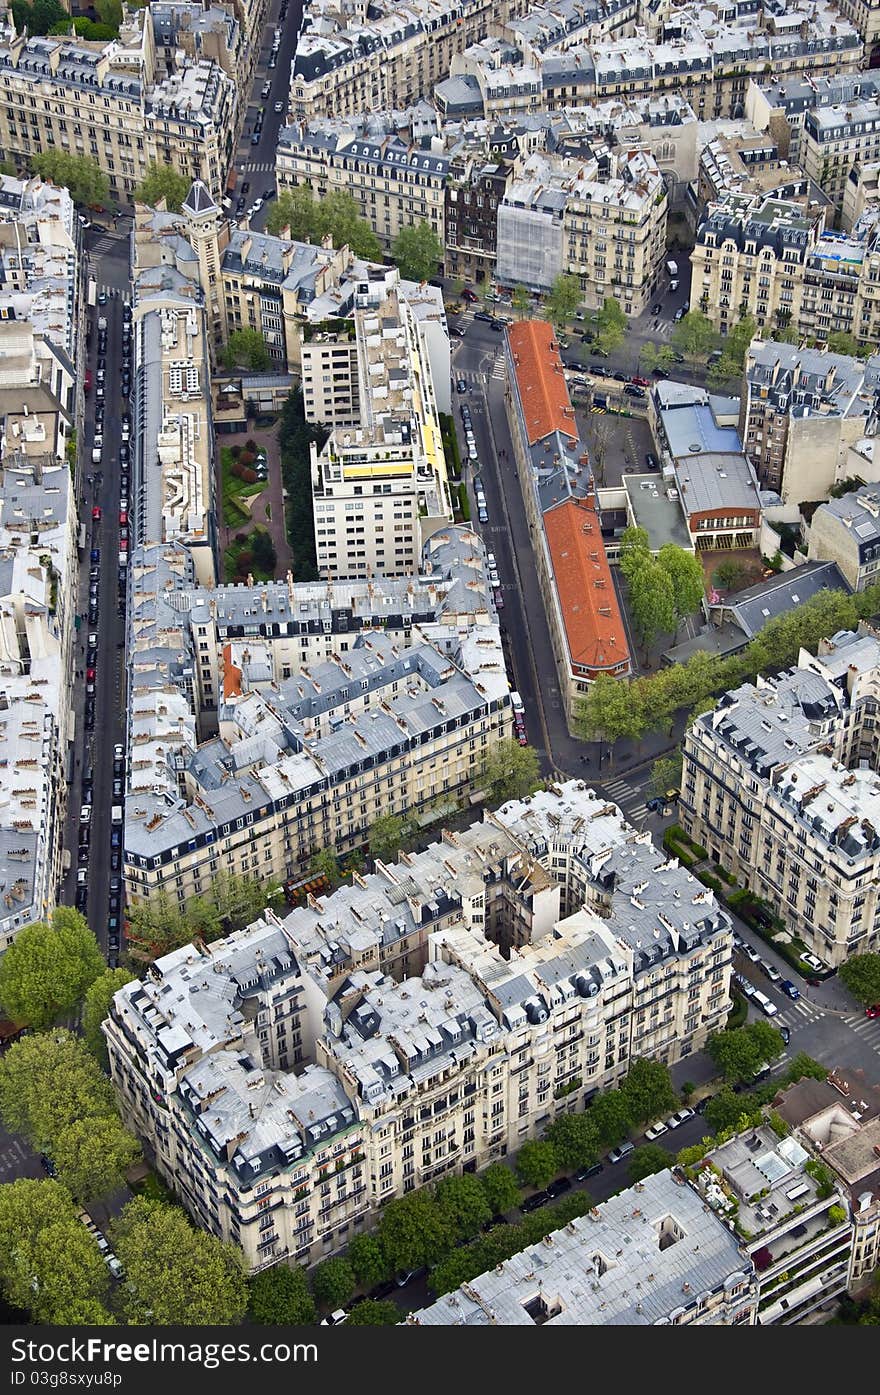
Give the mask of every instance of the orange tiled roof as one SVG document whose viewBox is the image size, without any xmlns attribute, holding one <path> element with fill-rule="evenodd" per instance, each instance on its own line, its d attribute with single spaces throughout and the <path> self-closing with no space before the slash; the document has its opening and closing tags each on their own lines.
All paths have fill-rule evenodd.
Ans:
<svg viewBox="0 0 880 1395">
<path fill-rule="evenodd" d="M 529 442 L 533 445 L 557 430 L 572 440 L 577 440 L 577 428 L 553 328 L 544 320 L 526 320 L 511 325 L 508 330 L 510 348 L 513 358 L 515 375 Z"/>
<path fill-rule="evenodd" d="M 242 696 L 241 684 L 242 670 L 232 662 L 232 644 L 226 644 L 223 649 L 223 691 L 224 699 L 228 699 Z"/>
<path fill-rule="evenodd" d="M 610 669 L 629 659 L 627 639 L 601 535 L 600 523 L 592 503 L 583 499 L 569 499 L 544 513 L 544 523 L 571 662 L 595 670 Z"/>
</svg>

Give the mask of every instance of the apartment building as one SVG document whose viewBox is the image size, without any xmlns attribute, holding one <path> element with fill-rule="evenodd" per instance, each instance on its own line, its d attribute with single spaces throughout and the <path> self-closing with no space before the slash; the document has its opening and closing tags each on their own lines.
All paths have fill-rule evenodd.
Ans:
<svg viewBox="0 0 880 1395">
<path fill-rule="evenodd" d="M 578 277 L 585 304 L 598 309 L 608 295 L 618 298 L 626 314 L 639 315 L 646 309 L 655 293 L 666 245 L 667 198 L 665 186 L 653 156 L 642 150 L 622 150 L 611 154 L 610 169 L 600 178 L 598 160 L 553 157 L 537 152 L 516 163 L 508 188 L 498 208 L 497 278 L 508 285 L 522 284 L 535 291 L 547 292 L 561 271 Z"/>
<path fill-rule="evenodd" d="M 341 855 L 364 845 L 367 829 L 380 812 L 412 813 L 455 806 L 476 787 L 486 754 L 512 730 L 508 680 L 480 542 L 469 529 L 451 528 L 427 541 L 419 576 L 377 581 L 199 588 L 191 550 L 174 545 L 135 549 L 130 570 L 128 677 L 128 745 L 124 871 L 129 904 L 164 888 L 181 902 L 207 888 L 218 866 L 282 881 L 299 873 L 319 849 L 335 846 Z"/>
<path fill-rule="evenodd" d="M 858 632 L 841 633 L 820 645 L 816 658 L 802 650 L 798 667 L 725 694 L 713 713 L 697 719 L 685 736 L 680 814 L 682 825 L 742 882 L 766 899 L 787 929 L 824 962 L 835 967 L 851 955 L 878 949 L 877 863 L 880 804 L 874 731 L 880 644 L 864 625 Z"/>
<path fill-rule="evenodd" d="M 363 112 L 406 107 L 422 97 L 429 96 L 434 84 L 449 73 L 453 56 L 484 37 L 489 29 L 527 11 L 523 0 L 418 0 L 402 9 L 392 3 L 374 6 L 340 7 L 336 0 L 321 0 L 307 9 L 291 71 L 290 110 L 294 119 L 304 121 L 331 116 L 357 116 Z"/>
<path fill-rule="evenodd" d="M 845 1188 L 834 1184 L 828 1189 L 810 1170 L 816 1166 L 811 1152 L 792 1135 L 780 1139 L 769 1125 L 764 1124 L 740 1134 L 707 1154 L 694 1185 L 719 1217 L 730 1217 L 757 1275 L 757 1324 L 762 1326 L 798 1324 L 817 1309 L 833 1301 L 846 1291 L 852 1253 L 853 1227 Z"/>
<path fill-rule="evenodd" d="M 618 809 L 581 783 L 572 781 L 501 809 L 413 855 L 406 855 L 279 920 L 270 910 L 255 924 L 217 944 L 185 947 L 157 961 L 146 978 L 120 991 L 104 1028 L 123 1116 L 152 1144 L 161 1174 L 175 1186 L 198 1223 L 241 1245 L 251 1270 L 286 1257 L 308 1264 L 332 1252 L 373 1221 L 384 1201 L 447 1174 L 483 1166 L 543 1130 L 550 1119 L 620 1080 L 636 1055 L 671 1061 L 699 1048 L 727 1011 L 731 944 L 730 923 L 711 893 L 624 821 Z"/>
<path fill-rule="evenodd" d="M 758 1285 L 754 1267 L 735 1236 L 674 1171 L 664 1171 L 618 1193 L 541 1241 L 407 1317 L 407 1323 L 415 1326 L 622 1325 L 629 1327 L 676 1325 L 755 1326 Z"/>
<path fill-rule="evenodd" d="M 874 434 L 877 424 L 877 392 L 880 385 L 880 355 L 866 360 L 756 338 L 747 351 L 741 397 L 739 431 L 762 487 L 777 492 L 785 503 L 798 503 L 826 498 L 836 482 L 845 478 L 850 448 L 863 437 Z"/>
<path fill-rule="evenodd" d="M 624 624 L 607 560 L 587 448 L 580 439 L 554 331 L 546 321 L 527 320 L 509 326 L 506 338 L 507 375 L 510 386 L 506 405 L 518 472 L 567 720 L 573 725 L 581 699 L 600 672 L 622 677 L 630 673 L 631 661 Z"/>
<path fill-rule="evenodd" d="M 222 198 L 240 121 L 236 81 L 213 59 L 194 61 L 183 56 L 169 74 L 158 65 L 150 7 L 125 12 L 118 38 L 99 46 L 67 38 L 17 35 L 9 10 L 4 16 L 0 36 L 0 157 L 26 163 L 32 154 L 54 149 L 93 159 L 108 176 L 112 197 L 127 203 L 152 162 L 169 165 L 188 178 L 204 180 L 216 199 Z"/>
<path fill-rule="evenodd" d="M 811 521 L 808 557 L 812 560 L 835 562 L 854 591 L 862 590 L 880 580 L 880 493 L 875 486 L 866 486 L 837 498 L 830 498 L 816 510 Z"/>
<path fill-rule="evenodd" d="M 278 192 L 301 185 L 309 185 L 318 200 L 337 189 L 355 199 L 361 215 L 388 248 L 403 228 L 427 221 L 443 245 L 445 189 L 450 163 L 449 155 L 431 148 L 408 132 L 406 137 L 398 131 L 391 112 L 380 112 L 344 120 L 319 120 L 287 126 L 280 131 L 276 155 L 276 181 Z"/>
<path fill-rule="evenodd" d="M 204 298 L 197 281 L 162 263 L 154 264 L 152 236 L 166 215 L 141 210 L 132 240 L 134 374 L 132 450 L 133 510 L 131 525 L 132 541 L 140 545 L 181 542 L 190 549 L 198 580 L 210 585 L 218 576 L 215 494 L 216 469 L 210 387 L 210 343 Z M 200 186 L 187 197 L 198 202 Z M 141 248 L 147 249 L 142 263 Z"/>
<path fill-rule="evenodd" d="M 801 162 L 806 173 L 818 183 L 829 197 L 839 214 L 842 206 L 846 183 L 854 167 L 880 158 L 880 96 L 875 94 L 868 98 L 837 105 L 818 105 L 805 113 L 801 149 Z"/>
<path fill-rule="evenodd" d="M 371 296 L 353 311 L 354 353 L 348 325 L 340 326 L 329 343 L 324 335 L 303 335 L 302 343 L 304 394 L 307 416 L 317 412 L 316 378 L 320 375 L 322 404 L 335 385 L 332 414 L 343 415 L 358 402 L 352 426 L 335 425 L 322 450 L 311 447 L 317 566 L 320 574 L 328 578 L 407 575 L 416 572 L 424 544 L 433 532 L 446 527 L 454 515 L 441 434 L 430 354 L 410 303 L 397 287 L 381 275 L 372 282 L 383 289 L 378 305 Z"/>
<path fill-rule="evenodd" d="M 445 241 L 444 274 L 449 277 L 460 278 L 479 285 L 487 283 L 495 274 L 497 244 L 498 210 L 507 190 L 511 168 L 507 162 L 486 158 L 485 154 L 467 155 L 450 160 L 445 191 Z"/>
<path fill-rule="evenodd" d="M 709 205 L 722 200 L 729 194 L 766 197 L 792 204 L 798 203 L 804 210 L 827 205 L 833 215 L 829 200 L 817 183 L 806 174 L 800 166 L 787 159 L 781 158 L 776 140 L 769 132 L 756 131 L 748 121 L 712 123 L 710 129 L 723 128 L 705 142 L 700 151 L 696 205 L 698 222 Z"/>
</svg>

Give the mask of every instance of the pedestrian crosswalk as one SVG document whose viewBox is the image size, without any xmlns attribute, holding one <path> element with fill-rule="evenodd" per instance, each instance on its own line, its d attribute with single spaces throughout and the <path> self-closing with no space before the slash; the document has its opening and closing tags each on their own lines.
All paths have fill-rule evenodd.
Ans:
<svg viewBox="0 0 880 1395">
<path fill-rule="evenodd" d="M 843 1019 L 852 1032 L 869 1045 L 880 1055 L 880 1018 L 871 1019 L 862 1014 L 851 1014 Z"/>
<path fill-rule="evenodd" d="M 794 1028 L 803 1026 L 808 1022 L 818 1021 L 826 1016 L 826 1011 L 811 1003 L 802 999 L 787 1006 L 778 1013 L 778 1021 Z"/>
<path fill-rule="evenodd" d="M 495 360 L 491 373 L 491 377 L 496 380 L 506 381 L 507 376 L 504 355 L 499 355 Z"/>
<path fill-rule="evenodd" d="M 120 242 L 124 240 L 124 235 L 113 236 L 115 235 L 108 233 L 94 238 L 89 245 L 89 253 L 92 255 L 104 255 L 115 251 L 118 249 Z"/>
<path fill-rule="evenodd" d="M 631 821 L 636 821 L 646 816 L 647 810 L 643 790 L 636 789 L 625 780 L 621 778 L 603 781 L 603 787 Z"/>
<path fill-rule="evenodd" d="M 258 162 L 246 161 L 240 165 L 241 172 L 245 174 L 274 172 L 275 166 L 272 161 L 264 161 Z"/>
</svg>

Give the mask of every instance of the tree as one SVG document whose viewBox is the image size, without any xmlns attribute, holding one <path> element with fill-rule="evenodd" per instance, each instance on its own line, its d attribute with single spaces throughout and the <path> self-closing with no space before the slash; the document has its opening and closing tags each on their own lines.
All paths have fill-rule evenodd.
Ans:
<svg viewBox="0 0 880 1395">
<path fill-rule="evenodd" d="M 318 202 L 316 216 L 318 237 L 329 235 L 335 249 L 347 245 L 354 256 L 370 261 L 382 262 L 382 248 L 378 238 L 366 220 L 359 215 L 359 207 L 352 196 L 335 189 Z"/>
<path fill-rule="evenodd" d="M 52 912 L 51 923 L 37 922 L 23 928 L 0 959 L 0 1005 L 14 1023 L 42 1030 L 73 1010 L 89 987 L 106 967 L 96 939 L 82 914 L 68 907 L 59 906 Z"/>
<path fill-rule="evenodd" d="M 171 166 L 152 161 L 143 180 L 137 187 L 134 194 L 134 201 L 155 207 L 163 199 L 169 212 L 179 212 L 191 186 L 191 181 Z"/>
<path fill-rule="evenodd" d="M 669 345 L 659 345 L 652 343 L 646 343 L 641 348 L 639 354 L 640 364 L 645 373 L 651 373 L 656 367 L 667 371 L 674 362 L 673 351 Z"/>
<path fill-rule="evenodd" d="M 95 9 L 102 23 L 117 33 L 122 19 L 122 6 L 119 0 L 94 0 Z"/>
<path fill-rule="evenodd" d="M 103 1321 L 107 1321 L 104 1305 L 109 1288 L 109 1274 L 96 1241 L 77 1218 L 73 1202 L 64 1187 L 57 1181 L 23 1178 L 0 1186 L 0 1284 L 9 1303 L 30 1311 L 35 1321 L 46 1324 L 66 1324 L 80 1320 L 76 1315 L 89 1309 Z"/>
<path fill-rule="evenodd" d="M 680 753 L 673 757 L 660 757 L 652 764 L 651 782 L 652 790 L 655 796 L 662 797 L 667 791 L 680 786 L 682 771 L 682 755 Z"/>
<path fill-rule="evenodd" d="M 512 307 L 516 313 L 519 319 L 523 319 L 530 313 L 532 306 L 532 299 L 529 290 L 524 286 L 520 284 L 513 288 L 511 299 Z"/>
<path fill-rule="evenodd" d="M 347 1326 L 368 1326 L 397 1325 L 402 1321 L 402 1313 L 391 1300 L 374 1300 L 368 1298 L 357 1304 L 351 1311 L 348 1318 Z"/>
<path fill-rule="evenodd" d="M 362 1234 L 353 1237 L 348 1248 L 348 1259 L 358 1285 L 365 1289 L 371 1289 L 387 1279 L 389 1270 L 387 1259 L 379 1241 L 374 1234 Z"/>
<path fill-rule="evenodd" d="M 309 870 L 315 875 L 325 877 L 329 884 L 331 890 L 335 889 L 341 881 L 341 874 L 339 861 L 335 848 L 330 847 L 319 851 L 312 857 Z"/>
<path fill-rule="evenodd" d="M 597 1123 L 592 1117 L 592 1110 L 585 1113 L 562 1113 L 548 1125 L 544 1135 L 555 1149 L 563 1171 L 572 1172 L 595 1161 L 600 1150 Z"/>
<path fill-rule="evenodd" d="M 31 157 L 30 163 L 35 173 L 59 186 L 67 188 L 74 202 L 91 206 L 105 206 L 109 199 L 110 185 L 108 176 L 102 171 L 95 161 L 85 156 L 71 155 L 58 149 L 41 152 Z"/>
<path fill-rule="evenodd" d="M 60 1136 L 73 1122 L 117 1118 L 113 1089 L 85 1044 L 67 1031 L 57 1029 L 50 1033 L 25 1036 L 10 1047 L 0 1059 L 0 1114 L 9 1131 L 21 1133 L 37 1151 L 46 1152 L 58 1163 L 55 1153 Z"/>
<path fill-rule="evenodd" d="M 480 1174 L 479 1180 L 484 1190 L 491 1215 L 502 1215 L 518 1206 L 522 1196 L 510 1169 L 502 1163 L 493 1163 Z"/>
<path fill-rule="evenodd" d="M 668 575 L 672 584 L 673 600 L 675 613 L 679 620 L 696 612 L 702 604 L 705 593 L 704 573 L 699 557 L 672 543 L 665 543 L 659 550 L 657 560 L 659 565 Z"/>
<path fill-rule="evenodd" d="M 558 330 L 569 323 L 582 302 L 582 295 L 579 281 L 575 276 L 561 272 L 555 279 L 544 305 L 544 315 Z"/>
<path fill-rule="evenodd" d="M 649 534 L 645 528 L 630 525 L 622 533 L 619 544 L 618 565 L 622 574 L 630 584 L 638 571 L 652 560 L 652 555 Z"/>
<path fill-rule="evenodd" d="M 601 412 L 591 412 L 586 420 L 586 431 L 589 448 L 590 465 L 598 482 L 604 485 L 605 475 L 605 461 L 608 450 L 615 433 L 615 427 L 610 417 Z"/>
<path fill-rule="evenodd" d="M 744 568 L 741 562 L 735 558 L 728 558 L 721 562 L 713 574 L 713 582 L 721 590 L 729 591 L 735 590 L 741 586 L 745 576 Z"/>
<path fill-rule="evenodd" d="M 310 185 L 298 185 L 293 188 L 281 190 L 270 208 L 265 221 L 266 230 L 273 236 L 279 236 L 285 229 L 289 229 L 289 236 L 296 241 L 311 241 L 316 234 L 316 207 Z"/>
<path fill-rule="evenodd" d="M 422 1189 L 392 1200 L 386 1205 L 379 1227 L 379 1238 L 392 1272 L 404 1271 L 435 1263 L 447 1253 L 454 1243 L 454 1234 L 447 1215 L 439 1208 L 430 1193 Z"/>
<path fill-rule="evenodd" d="M 50 1150 L 57 1172 L 58 1180 L 65 1185 L 76 1200 L 84 1204 L 106 1196 L 122 1187 L 128 1170 L 140 1155 L 138 1142 L 116 1115 L 74 1120 L 58 1134 Z"/>
<path fill-rule="evenodd" d="M 437 275 L 439 267 L 443 259 L 443 247 L 432 225 L 423 219 L 418 224 L 404 226 L 392 244 L 391 255 L 400 272 L 402 278 L 416 282 L 424 282 Z"/>
<path fill-rule="evenodd" d="M 588 1112 L 596 1128 L 600 1144 L 605 1147 L 613 1146 L 620 1142 L 629 1132 L 632 1126 L 632 1120 L 627 1100 L 621 1090 L 613 1089 L 600 1094 L 594 1100 Z"/>
<path fill-rule="evenodd" d="M 254 372 L 266 372 L 271 366 L 271 357 L 262 335 L 256 329 L 244 328 L 233 331 L 222 353 L 223 360 L 226 367 L 231 369 L 239 365 L 246 367 Z"/>
<path fill-rule="evenodd" d="M 716 1134 L 735 1125 L 744 1112 L 743 1101 L 743 1096 L 735 1094 L 729 1086 L 725 1086 L 709 1100 L 705 1107 L 704 1116 L 708 1127 Z"/>
<path fill-rule="evenodd" d="M 762 1022 L 755 1022 L 739 1028 L 710 1035 L 706 1048 L 710 1056 L 721 1071 L 726 1081 L 733 1083 L 747 1083 L 753 1080 L 764 1060 L 770 1060 L 783 1050 L 782 1036 L 777 1030 Z"/>
<path fill-rule="evenodd" d="M 399 851 L 403 848 L 409 834 L 409 826 L 403 818 L 390 813 L 378 816 L 370 826 L 368 832 L 368 844 L 370 853 L 374 858 L 388 863 L 395 859 Z"/>
<path fill-rule="evenodd" d="M 606 297 L 597 317 L 596 345 L 607 354 L 611 354 L 623 344 L 628 326 L 627 318 L 618 300 L 612 297 Z"/>
<path fill-rule="evenodd" d="M 317 1266 L 312 1275 L 312 1288 L 315 1299 L 321 1306 L 331 1309 L 342 1307 L 350 1301 L 356 1286 L 355 1276 L 347 1259 L 339 1257 L 332 1257 L 325 1260 Z"/>
<path fill-rule="evenodd" d="M 30 4 L 23 0 L 13 0 L 11 8 L 17 32 L 21 34 L 26 27 L 30 36 L 48 35 L 56 25 L 66 22 L 68 33 L 71 21 L 70 16 L 56 0 L 34 0 Z"/>
<path fill-rule="evenodd" d="M 316 1310 L 304 1269 L 281 1263 L 252 1276 L 248 1285 L 249 1293 L 248 1312 L 253 1322 L 264 1325 L 302 1326 L 314 1323 L 316 1319 Z"/>
<path fill-rule="evenodd" d="M 827 340 L 827 347 L 829 352 L 852 357 L 860 356 L 861 346 L 859 342 L 852 334 L 845 331 L 838 330 L 829 334 Z"/>
<path fill-rule="evenodd" d="M 534 792 L 540 783 L 538 757 L 533 748 L 520 746 L 514 739 L 505 739 L 490 750 L 479 776 L 480 783 L 487 792 L 489 802 L 498 806 L 512 799 L 519 799 Z"/>
<path fill-rule="evenodd" d="M 126 1322 L 137 1325 L 234 1325 L 240 1322 L 247 1308 L 248 1292 L 240 1249 L 206 1232 L 196 1230 L 179 1207 L 138 1197 L 126 1206 L 112 1228 L 113 1245 L 126 1273 L 126 1281 L 120 1292 L 121 1309 Z"/>
<path fill-rule="evenodd" d="M 640 1058 L 633 1061 L 619 1090 L 626 1101 L 631 1119 L 636 1123 L 644 1123 L 675 1108 L 678 1102 L 667 1067 L 658 1061 Z"/>
<path fill-rule="evenodd" d="M 632 618 L 642 644 L 645 650 L 649 649 L 660 633 L 672 633 L 677 625 L 672 582 L 667 572 L 656 562 L 652 560 L 639 569 L 629 584 L 629 601 Z"/>
<path fill-rule="evenodd" d="M 115 994 L 136 976 L 126 969 L 118 968 L 114 970 L 109 969 L 96 978 L 86 991 L 83 1009 L 83 1037 L 92 1054 L 104 1070 L 108 1070 L 108 1058 L 105 1038 L 101 1026 L 109 1013 Z"/>
<path fill-rule="evenodd" d="M 656 1143 L 647 1143 L 635 1149 L 629 1158 L 629 1173 L 630 1181 L 634 1184 L 655 1173 L 666 1170 L 672 1166 L 672 1156 L 660 1145 Z"/>
<path fill-rule="evenodd" d="M 611 744 L 622 738 L 638 740 L 645 730 L 645 713 L 634 699 L 637 691 L 632 683 L 612 677 L 608 674 L 601 674 L 590 684 L 587 694 L 580 703 L 576 720 L 579 733 L 586 740 L 604 740 Z"/>
<path fill-rule="evenodd" d="M 717 342 L 717 334 L 709 319 L 698 311 L 689 311 L 672 331 L 671 340 L 673 347 L 693 363 L 705 361 Z"/>
<path fill-rule="evenodd" d="M 254 564 L 264 573 L 271 578 L 274 574 L 277 563 L 276 550 L 271 535 L 264 528 L 257 528 L 248 536 L 253 555 Z"/>
<path fill-rule="evenodd" d="M 838 971 L 838 976 L 856 1000 L 866 1005 L 880 1004 L 880 953 L 866 953 L 853 956 L 842 964 Z"/>
<path fill-rule="evenodd" d="M 559 1154 L 553 1144 L 546 1140 L 527 1140 L 522 1146 L 517 1157 L 516 1165 L 517 1175 L 521 1183 L 539 1189 L 546 1187 L 560 1171 L 561 1165 Z"/>
<path fill-rule="evenodd" d="M 753 316 L 747 315 L 739 320 L 737 324 L 723 341 L 723 349 L 721 359 L 710 367 L 708 375 L 709 382 L 716 385 L 739 377 L 743 369 L 748 348 L 757 331 L 757 323 Z"/>
<path fill-rule="evenodd" d="M 485 1191 L 478 1178 L 473 1173 L 465 1173 L 460 1176 L 450 1176 L 440 1180 L 435 1189 L 435 1200 L 458 1238 L 467 1240 L 478 1234 L 483 1224 L 491 1219 L 492 1214 L 487 1201 Z"/>
</svg>

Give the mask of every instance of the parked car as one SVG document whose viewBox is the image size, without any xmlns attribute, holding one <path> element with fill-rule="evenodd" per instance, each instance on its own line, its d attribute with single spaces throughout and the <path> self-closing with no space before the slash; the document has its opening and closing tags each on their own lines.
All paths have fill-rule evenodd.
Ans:
<svg viewBox="0 0 880 1395">
<path fill-rule="evenodd" d="M 645 452 L 645 463 L 648 469 L 655 470 L 658 468 L 658 464 L 656 456 L 651 452 Z"/>
<path fill-rule="evenodd" d="M 867 1018 L 874 1019 L 880 1017 L 880 1004 L 875 1004 L 865 1008 L 865 1015 Z"/>
<path fill-rule="evenodd" d="M 462 299 L 469 303 L 477 303 L 479 299 L 478 295 L 470 288 L 463 288 L 461 295 Z"/>
<path fill-rule="evenodd" d="M 797 1001 L 801 996 L 800 991 L 794 983 L 788 979 L 783 979 L 778 983 L 779 990 L 792 1000 Z"/>
<path fill-rule="evenodd" d="M 786 1046 L 790 1044 L 791 1036 L 790 1029 L 785 1024 L 781 1024 L 778 1028 L 784 1044 Z"/>
<path fill-rule="evenodd" d="M 490 324 L 494 324 L 494 317 L 491 313 L 481 310 L 479 311 L 475 311 L 473 316 L 474 320 L 481 321 Z"/>
<path fill-rule="evenodd" d="M 668 1124 L 659 1122 L 645 1131 L 645 1138 L 650 1141 L 654 1141 L 668 1131 Z"/>
<path fill-rule="evenodd" d="M 500 610 L 504 608 L 504 603 L 503 594 L 500 587 L 493 589 L 493 598 L 497 609 Z"/>
<path fill-rule="evenodd" d="M 610 1151 L 608 1155 L 608 1161 L 612 1164 L 617 1164 L 625 1157 L 634 1151 L 634 1145 L 631 1141 L 626 1141 Z"/>
<path fill-rule="evenodd" d="M 551 1199 L 548 1191 L 545 1190 L 536 1192 L 521 1203 L 521 1210 L 525 1213 L 529 1213 L 540 1208 L 544 1205 Z"/>
<path fill-rule="evenodd" d="M 752 996 L 752 1000 L 759 1006 L 766 1016 L 771 1017 L 777 1015 L 778 1009 L 774 1003 L 762 993 L 756 990 Z"/>
<path fill-rule="evenodd" d="M 575 1181 L 581 1182 L 586 1180 L 593 1176 L 597 1175 L 604 1170 L 604 1164 L 600 1162 L 584 1166 L 575 1173 Z"/>
<path fill-rule="evenodd" d="M 563 1176 L 550 1183 L 546 1190 L 549 1198 L 554 1199 L 564 1194 L 572 1188 L 572 1183 L 569 1177 Z"/>
<path fill-rule="evenodd" d="M 321 1320 L 319 1325 L 326 1326 L 332 1326 L 344 1324 L 348 1319 L 348 1313 L 342 1308 L 336 1310 Z"/>
<path fill-rule="evenodd" d="M 460 395 L 466 393 L 468 389 L 468 385 L 465 379 L 459 378 L 457 381 L 457 391 Z"/>
<path fill-rule="evenodd" d="M 800 955 L 802 961 L 816 972 L 825 972 L 826 966 L 814 955 L 808 952 L 805 952 Z"/>
<path fill-rule="evenodd" d="M 663 308 L 661 303 L 656 303 L 652 308 L 650 312 L 652 316 L 657 316 L 663 313 L 662 312 Z"/>
<path fill-rule="evenodd" d="M 626 383 L 623 390 L 625 394 L 638 399 L 643 399 L 647 396 L 645 390 L 639 386 L 631 383 Z"/>
<path fill-rule="evenodd" d="M 694 1110 L 686 1107 L 677 1111 L 665 1121 L 668 1128 L 674 1130 L 689 1119 L 694 1117 Z"/>
<path fill-rule="evenodd" d="M 760 963 L 760 955 L 751 945 L 746 943 L 743 948 L 743 952 L 752 963 Z"/>
</svg>

